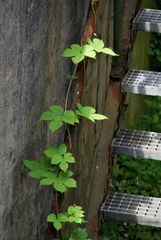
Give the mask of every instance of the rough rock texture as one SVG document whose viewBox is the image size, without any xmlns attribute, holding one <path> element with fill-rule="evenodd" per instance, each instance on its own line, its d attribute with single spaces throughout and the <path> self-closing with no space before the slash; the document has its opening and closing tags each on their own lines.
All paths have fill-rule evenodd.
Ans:
<svg viewBox="0 0 161 240">
<path fill-rule="evenodd" d="M 27 176 L 27 172 L 23 166 L 23 159 L 33 159 L 37 157 L 47 144 L 51 137 L 46 131 L 44 126 L 39 120 L 40 113 L 47 108 L 48 104 L 57 103 L 61 104 L 64 102 L 67 85 L 66 75 L 70 72 L 70 61 L 61 59 L 60 55 L 65 47 L 70 43 L 79 39 L 85 22 L 89 3 L 87 0 L 79 0 L 75 1 L 71 0 L 15 0 L 0 0 L 0 113 L 0 214 L 0 240 L 39 240 L 46 239 L 45 235 L 46 227 L 46 216 L 51 207 L 52 195 L 51 190 L 38 187 L 37 182 Z M 60 131 L 55 138 L 55 143 L 63 137 Z"/>
</svg>

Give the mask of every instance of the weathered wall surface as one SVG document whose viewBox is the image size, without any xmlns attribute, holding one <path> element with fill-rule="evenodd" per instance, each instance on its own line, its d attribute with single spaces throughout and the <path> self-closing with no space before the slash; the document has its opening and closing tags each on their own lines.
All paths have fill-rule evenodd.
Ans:
<svg viewBox="0 0 161 240">
<path fill-rule="evenodd" d="M 0 0 L 0 240 L 35 240 L 46 239 L 45 235 L 46 225 L 46 216 L 51 207 L 52 195 L 51 191 L 38 187 L 38 184 L 27 176 L 23 166 L 23 159 L 32 159 L 36 158 L 47 144 L 50 138 L 46 132 L 43 124 L 39 122 L 39 118 L 42 111 L 50 104 L 55 103 L 62 104 L 64 101 L 67 84 L 66 76 L 69 72 L 71 66 L 69 60 L 62 60 L 60 56 L 63 50 L 69 43 L 74 42 L 80 37 L 86 17 L 88 6 L 88 1 L 84 0 L 79 0 L 75 1 L 69 0 L 29 0 L 25 1 L 21 0 Z M 61 138 L 62 134 L 60 131 L 55 140 L 56 143 Z"/>
</svg>

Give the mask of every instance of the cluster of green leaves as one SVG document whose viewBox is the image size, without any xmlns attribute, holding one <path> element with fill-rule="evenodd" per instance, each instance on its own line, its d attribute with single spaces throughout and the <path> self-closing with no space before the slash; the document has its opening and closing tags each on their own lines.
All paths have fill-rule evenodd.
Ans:
<svg viewBox="0 0 161 240">
<path fill-rule="evenodd" d="M 68 187 L 69 188 L 76 188 L 77 184 L 75 180 L 72 178 L 73 174 L 69 169 L 69 164 L 75 163 L 75 159 L 71 153 L 67 152 L 67 147 L 65 144 L 61 144 L 61 145 L 57 147 L 55 146 L 49 146 L 45 151 L 46 159 L 39 162 L 26 160 L 25 159 L 24 163 L 27 168 L 31 170 L 28 174 L 30 176 L 34 178 L 40 179 L 40 185 L 48 185 L 46 186 L 52 185 L 55 190 L 62 193 L 66 191 Z"/>
<path fill-rule="evenodd" d="M 103 40 L 96 38 L 95 38 L 92 40 L 88 38 L 87 40 L 87 44 L 86 45 L 72 44 L 71 47 L 66 49 L 63 54 L 63 58 L 64 57 L 72 58 L 71 59 L 75 65 L 76 64 L 80 63 L 85 57 L 87 57 L 95 59 L 96 57 L 96 53 L 102 53 L 113 56 L 118 56 L 112 49 L 108 48 L 106 48 L 104 43 Z"/>
<path fill-rule="evenodd" d="M 67 146 L 66 144 L 62 144 L 57 147 L 53 146 L 50 146 L 46 149 L 44 153 L 45 153 L 47 157 L 51 158 L 51 164 L 59 166 L 60 169 L 65 172 L 67 171 L 70 163 L 74 163 L 76 162 L 74 157 L 73 156 L 70 152 L 67 152 Z"/>
<path fill-rule="evenodd" d="M 62 233 L 62 240 L 92 240 L 88 238 L 88 236 L 87 229 L 78 227 L 74 224 L 73 225 L 73 226 L 69 231 L 67 235 L 63 235 Z M 51 239 L 54 240 L 59 240 L 57 239 Z"/>
<path fill-rule="evenodd" d="M 58 232 L 62 227 L 62 224 L 65 223 L 73 223 L 80 224 L 85 223 L 84 214 L 84 210 L 83 212 L 82 207 L 74 205 L 75 206 L 69 206 L 67 210 L 67 212 L 63 213 L 59 213 L 58 215 L 52 214 L 48 215 L 47 220 L 49 222 L 53 223 L 53 225 Z"/>
<path fill-rule="evenodd" d="M 49 129 L 50 129 L 52 133 L 56 132 L 59 128 L 63 126 L 64 122 L 66 124 L 76 125 L 74 124 L 79 123 L 79 117 L 84 117 L 94 122 L 96 121 L 94 120 L 103 120 L 107 119 L 107 117 L 101 114 L 97 114 L 95 108 L 88 106 L 82 106 L 81 104 L 77 104 L 77 107 L 75 111 L 70 110 L 64 111 L 64 109 L 60 106 L 55 105 L 49 107 L 49 111 L 45 112 L 41 115 L 41 120 L 45 121 L 49 121 Z"/>
<path fill-rule="evenodd" d="M 67 239 L 72 240 L 90 240 L 88 237 L 87 230 L 82 228 L 74 228 L 71 233 L 70 235 L 71 236 L 66 239 L 63 240 L 69 240 Z"/>
<path fill-rule="evenodd" d="M 57 146 L 49 146 L 44 152 L 43 158 L 39 162 L 26 160 L 24 161 L 24 165 L 31 171 L 27 174 L 32 177 L 40 180 L 40 185 L 43 185 L 47 186 L 52 185 L 55 191 L 63 193 L 69 188 L 76 188 L 77 186 L 76 180 L 72 178 L 73 172 L 69 169 L 69 165 L 75 163 L 75 159 L 71 153 L 67 151 L 67 146 L 64 144 Z M 81 104 L 77 104 L 75 111 L 69 110 L 64 111 L 62 107 L 56 105 L 49 107 L 49 111 L 45 112 L 41 115 L 41 120 L 45 121 L 49 121 L 49 128 L 51 131 L 53 133 L 60 128 L 64 124 L 69 124 L 74 125 L 79 122 L 79 118 L 83 117 L 94 122 L 97 120 L 103 120 L 108 118 L 101 114 L 97 114 L 95 108 L 88 106 L 82 106 Z M 60 213 L 57 215 L 51 213 L 48 217 L 48 221 L 53 222 L 53 225 L 58 232 L 62 227 L 62 223 L 74 223 L 81 224 L 83 221 L 84 214 L 81 207 L 77 206 L 69 206 L 67 214 Z M 78 229 L 77 234 L 83 235 L 83 230 Z M 68 239 L 74 239 L 74 234 L 73 237 Z"/>
<path fill-rule="evenodd" d="M 77 104 L 76 114 L 79 116 L 84 117 L 92 121 L 93 122 L 100 120 L 104 120 L 108 119 L 107 117 L 101 114 L 97 114 L 95 108 L 88 106 L 82 106 L 81 104 Z"/>
<path fill-rule="evenodd" d="M 42 114 L 40 119 L 44 121 L 49 121 L 49 128 L 53 134 L 54 133 L 59 129 L 59 128 L 63 126 L 64 122 L 65 123 L 69 124 L 74 125 L 79 122 L 77 115 L 74 113 L 75 112 L 70 110 L 64 111 L 64 109 L 60 106 L 54 105 L 49 107 L 49 111 L 45 112 Z"/>
</svg>

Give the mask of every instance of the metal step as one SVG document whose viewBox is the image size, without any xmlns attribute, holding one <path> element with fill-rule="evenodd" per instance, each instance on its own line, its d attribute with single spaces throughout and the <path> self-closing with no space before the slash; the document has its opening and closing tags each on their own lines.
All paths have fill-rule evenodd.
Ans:
<svg viewBox="0 0 161 240">
<path fill-rule="evenodd" d="M 119 129 L 117 133 L 115 138 L 113 139 L 111 147 L 112 154 L 119 154 L 131 156 L 137 158 L 152 159 L 157 160 L 161 160 L 161 133 L 151 132 L 142 131 L 136 130 L 123 129 Z"/>
<path fill-rule="evenodd" d="M 122 92 L 128 92 L 138 94 L 150 95 L 155 96 L 161 96 L 161 72 L 148 71 L 142 70 L 138 70 L 132 69 L 130 70 L 129 70 L 122 82 Z"/>
<path fill-rule="evenodd" d="M 146 196 L 135 195 L 120 193 L 109 193 L 104 202 L 101 208 L 101 216 L 103 221 L 106 220 L 115 220 L 124 222 L 133 223 L 144 225 L 148 225 L 157 227 L 161 227 L 161 198 L 145 197 Z"/>
<path fill-rule="evenodd" d="M 133 21 L 133 30 L 141 31 L 154 32 L 161 33 L 161 10 L 151 9 L 142 9 L 144 10 L 140 10 L 136 16 Z"/>
</svg>

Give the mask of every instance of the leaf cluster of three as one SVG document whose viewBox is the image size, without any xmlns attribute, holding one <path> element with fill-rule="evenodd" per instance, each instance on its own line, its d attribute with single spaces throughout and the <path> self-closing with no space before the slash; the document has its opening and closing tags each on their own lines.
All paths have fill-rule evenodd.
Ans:
<svg viewBox="0 0 161 240">
<path fill-rule="evenodd" d="M 77 44 L 72 44 L 71 47 L 66 49 L 63 54 L 63 57 L 70 57 L 75 65 L 76 64 L 80 63 L 85 57 L 87 57 L 95 59 L 96 57 L 96 53 L 101 53 L 113 56 L 118 56 L 112 49 L 104 47 L 105 45 L 102 39 L 95 38 L 92 40 L 88 38 L 87 40 L 87 44 L 81 46 Z"/>
</svg>

